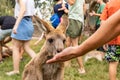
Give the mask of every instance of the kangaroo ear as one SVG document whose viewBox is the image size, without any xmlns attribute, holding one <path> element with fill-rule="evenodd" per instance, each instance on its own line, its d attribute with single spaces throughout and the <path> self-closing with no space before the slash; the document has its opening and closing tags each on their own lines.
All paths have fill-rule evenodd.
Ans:
<svg viewBox="0 0 120 80">
<path fill-rule="evenodd" d="M 55 29 L 50 25 L 51 24 L 39 18 L 38 16 L 34 15 L 34 20 L 35 18 L 37 22 L 38 20 L 38 22 L 43 24 L 45 27 L 48 33 L 49 32 L 53 30 Z"/>
<path fill-rule="evenodd" d="M 63 15 L 61 19 L 61 21 L 57 28 L 57 29 L 61 30 L 64 34 L 65 33 L 68 26 L 69 20 L 68 21 L 68 16 L 67 15 Z"/>
</svg>

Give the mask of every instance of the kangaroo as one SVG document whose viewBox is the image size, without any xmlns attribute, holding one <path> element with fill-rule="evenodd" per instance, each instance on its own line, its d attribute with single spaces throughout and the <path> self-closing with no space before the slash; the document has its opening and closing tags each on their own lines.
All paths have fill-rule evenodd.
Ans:
<svg viewBox="0 0 120 80">
<path fill-rule="evenodd" d="M 51 58 L 56 54 L 60 52 L 64 49 L 65 40 L 66 40 L 65 32 L 68 25 L 68 20 L 67 16 L 63 16 L 63 21 L 61 21 L 61 22 L 56 29 L 47 22 L 43 20 L 36 16 L 33 17 L 38 21 L 38 22 L 43 24 L 46 28 L 45 42 L 40 51 L 34 59 L 33 59 L 25 66 L 22 77 L 22 80 L 63 80 L 64 76 L 64 64 L 63 62 L 59 62 L 55 63 L 47 64 L 46 61 Z"/>
</svg>

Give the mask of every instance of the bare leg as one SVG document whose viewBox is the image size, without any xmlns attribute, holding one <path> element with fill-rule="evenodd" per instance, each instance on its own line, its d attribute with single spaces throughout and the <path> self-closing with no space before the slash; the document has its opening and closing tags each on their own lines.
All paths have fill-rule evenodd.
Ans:
<svg viewBox="0 0 120 80">
<path fill-rule="evenodd" d="M 29 42 L 31 41 L 25 41 L 24 44 L 24 48 L 27 53 L 33 58 L 37 55 L 36 54 L 30 47 L 30 46 Z"/>
<path fill-rule="evenodd" d="M 14 67 L 13 71 L 6 73 L 6 74 L 10 76 L 10 75 L 19 74 L 19 69 L 20 55 L 19 51 L 21 44 L 22 46 L 22 42 L 18 40 L 14 39 L 12 39 L 13 47 L 13 56 L 12 54 L 13 60 L 13 69 Z"/>
<path fill-rule="evenodd" d="M 109 65 L 109 74 L 110 80 L 116 80 L 117 68 L 119 62 L 110 62 Z"/>
<path fill-rule="evenodd" d="M 85 73 L 84 67 L 82 59 L 82 57 L 78 57 L 77 60 L 78 63 L 80 68 L 79 71 L 81 73 Z M 72 45 L 74 46 L 78 46 L 78 41 L 79 37 L 72 39 Z"/>
<path fill-rule="evenodd" d="M 71 45 L 71 41 L 70 37 L 67 37 L 66 42 L 66 47 L 72 46 Z M 71 63 L 71 60 L 65 62 L 65 67 L 70 67 Z"/>
<path fill-rule="evenodd" d="M 23 58 L 24 49 L 22 45 L 19 50 L 20 54 L 20 59 L 24 59 Z"/>
</svg>

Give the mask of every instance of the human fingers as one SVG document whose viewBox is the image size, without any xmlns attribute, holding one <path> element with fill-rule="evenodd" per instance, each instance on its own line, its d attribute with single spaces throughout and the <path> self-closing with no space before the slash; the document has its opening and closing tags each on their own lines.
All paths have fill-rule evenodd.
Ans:
<svg viewBox="0 0 120 80">
<path fill-rule="evenodd" d="M 88 14 L 91 16 L 93 16 L 93 14 L 91 13 Z"/>
<path fill-rule="evenodd" d="M 13 28 L 13 33 L 16 34 L 18 32 L 14 29 Z"/>
<path fill-rule="evenodd" d="M 69 47 L 65 49 L 61 52 L 57 54 L 51 59 L 50 59 L 45 63 L 50 63 L 59 62 L 63 62 L 71 59 L 73 56 L 72 52 L 74 48 L 73 47 Z"/>
<path fill-rule="evenodd" d="M 56 54 L 53 58 L 46 61 L 46 63 L 52 63 L 57 62 L 59 57 L 57 55 L 59 54 Z"/>
</svg>

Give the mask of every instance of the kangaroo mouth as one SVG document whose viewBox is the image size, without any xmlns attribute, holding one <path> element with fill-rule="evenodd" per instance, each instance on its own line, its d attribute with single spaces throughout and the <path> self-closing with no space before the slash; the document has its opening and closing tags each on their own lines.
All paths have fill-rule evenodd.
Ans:
<svg viewBox="0 0 120 80">
<path fill-rule="evenodd" d="M 52 54 L 51 56 L 47 56 L 47 58 L 48 60 L 54 57 L 53 56 Z"/>
</svg>

